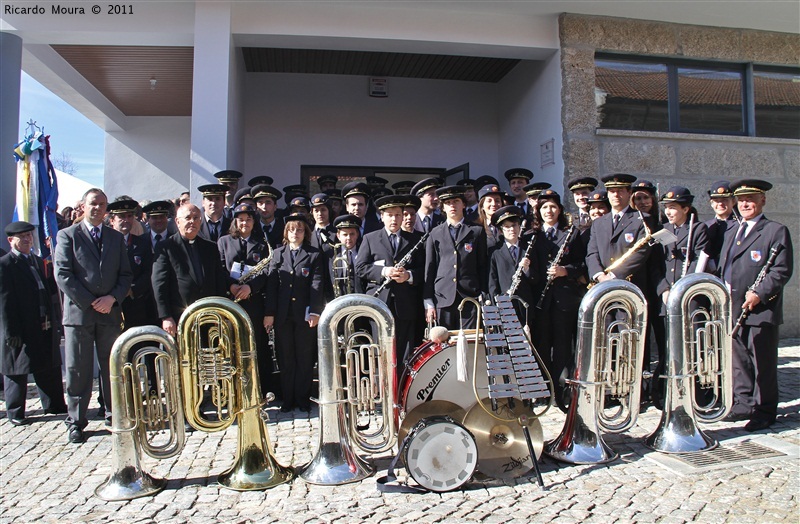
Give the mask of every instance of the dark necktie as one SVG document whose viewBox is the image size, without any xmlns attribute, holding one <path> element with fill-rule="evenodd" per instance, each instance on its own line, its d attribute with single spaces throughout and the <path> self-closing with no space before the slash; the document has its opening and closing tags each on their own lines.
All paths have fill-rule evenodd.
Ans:
<svg viewBox="0 0 800 524">
<path fill-rule="evenodd" d="M 547 234 L 546 235 L 548 240 L 553 241 L 555 241 L 556 238 L 555 229 L 556 228 L 552 227 L 547 230 Z"/>
<path fill-rule="evenodd" d="M 740 226 L 736 236 L 735 241 L 736 246 L 740 246 L 743 240 L 745 239 L 748 226 L 747 222 L 743 222 Z"/>
<path fill-rule="evenodd" d="M 516 264 L 517 260 L 518 254 L 518 249 L 516 245 L 513 245 L 509 247 L 512 259 Z"/>
<path fill-rule="evenodd" d="M 210 234 L 211 240 L 215 242 L 218 240 L 219 236 L 219 225 L 220 225 L 219 221 L 215 222 L 209 221 L 210 230 Z"/>
<path fill-rule="evenodd" d="M 99 227 L 95 226 L 93 226 L 90 232 L 93 241 L 98 251 L 101 251 L 102 247 L 101 239 L 100 235 L 100 231 Z"/>
<path fill-rule="evenodd" d="M 516 205 L 524 212 L 525 212 L 525 203 L 523 202 L 518 202 Z"/>
<path fill-rule="evenodd" d="M 247 256 L 247 243 L 245 239 L 244 238 L 240 238 L 240 250 L 239 254 L 240 258 L 242 261 L 246 260 Z"/>
<path fill-rule="evenodd" d="M 398 251 L 398 246 L 397 235 L 395 234 L 390 234 L 389 238 L 392 249 L 392 253 L 394 258 L 396 258 Z"/>
<path fill-rule="evenodd" d="M 459 226 L 459 225 L 449 225 L 450 235 L 454 242 L 455 242 L 458 234 Z"/>
<path fill-rule="evenodd" d="M 674 228 L 674 232 L 676 236 L 677 236 L 680 230 L 681 226 L 677 225 L 675 225 Z"/>
<path fill-rule="evenodd" d="M 423 224 L 424 232 L 428 233 L 429 231 L 430 233 L 431 225 L 431 217 L 428 215 L 423 218 Z"/>
<path fill-rule="evenodd" d="M 157 233 L 154 238 L 154 243 L 153 247 L 155 248 L 158 247 L 158 246 L 162 240 L 162 235 L 159 233 Z"/>
<path fill-rule="evenodd" d="M 612 229 L 616 229 L 620 221 L 621 214 L 619 212 L 618 214 L 614 214 L 613 218 L 613 222 Z"/>
<path fill-rule="evenodd" d="M 291 250 L 290 251 L 291 261 L 292 265 L 294 265 L 298 250 L 297 249 L 293 249 Z"/>
<path fill-rule="evenodd" d="M 722 275 L 725 282 L 729 283 L 731 282 L 732 262 L 734 246 L 739 246 L 744 238 L 747 227 L 747 222 L 742 222 L 735 238 L 735 242 L 731 244 L 726 257 L 726 262 L 724 266 Z"/>
</svg>

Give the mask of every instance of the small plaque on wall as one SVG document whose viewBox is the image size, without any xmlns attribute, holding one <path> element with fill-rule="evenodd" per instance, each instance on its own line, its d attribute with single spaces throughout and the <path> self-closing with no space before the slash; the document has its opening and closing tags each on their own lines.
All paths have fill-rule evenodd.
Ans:
<svg viewBox="0 0 800 524">
<path fill-rule="evenodd" d="M 388 82 L 386 78 L 369 78 L 369 97 L 388 97 Z"/>
<path fill-rule="evenodd" d="M 541 163 L 541 167 L 543 168 L 547 166 L 555 164 L 554 155 L 554 139 L 550 139 L 540 145 Z"/>
</svg>

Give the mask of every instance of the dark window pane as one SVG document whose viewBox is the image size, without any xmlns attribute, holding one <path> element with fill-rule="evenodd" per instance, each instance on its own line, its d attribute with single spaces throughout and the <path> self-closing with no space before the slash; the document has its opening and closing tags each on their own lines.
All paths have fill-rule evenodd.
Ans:
<svg viewBox="0 0 800 524">
<path fill-rule="evenodd" d="M 722 71 L 698 68 L 678 67 L 679 127 L 683 130 L 740 133 L 744 131 L 743 107 L 742 98 L 743 72 Z"/>
<path fill-rule="evenodd" d="M 783 73 L 759 71 L 753 71 L 756 129 L 756 136 L 769 137 L 800 139 L 800 73 Z"/>
<path fill-rule="evenodd" d="M 667 65 L 596 59 L 595 70 L 596 79 L 595 96 L 600 128 L 651 131 L 669 131 L 669 122 L 667 98 L 668 92 Z"/>
</svg>

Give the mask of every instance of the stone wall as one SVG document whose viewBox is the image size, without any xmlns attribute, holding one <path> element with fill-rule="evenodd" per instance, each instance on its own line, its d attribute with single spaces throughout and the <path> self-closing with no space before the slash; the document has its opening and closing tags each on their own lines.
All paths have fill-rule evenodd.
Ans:
<svg viewBox="0 0 800 524">
<path fill-rule="evenodd" d="M 713 215 L 705 197 L 709 185 L 719 179 L 765 178 L 774 184 L 774 189 L 768 193 L 765 215 L 789 226 L 795 245 L 800 245 L 800 142 L 795 140 L 674 133 L 662 133 L 597 129 L 597 112 L 595 102 L 594 54 L 598 51 L 797 66 L 800 59 L 800 35 L 740 29 L 715 28 L 616 18 L 562 14 L 559 20 L 562 68 L 562 105 L 564 180 L 580 175 L 601 176 L 606 173 L 625 172 L 654 181 L 663 190 L 672 185 L 685 185 L 697 196 L 696 206 L 705 219 Z M 800 257 L 795 257 L 794 275 L 785 291 L 783 336 L 800 337 Z"/>
</svg>

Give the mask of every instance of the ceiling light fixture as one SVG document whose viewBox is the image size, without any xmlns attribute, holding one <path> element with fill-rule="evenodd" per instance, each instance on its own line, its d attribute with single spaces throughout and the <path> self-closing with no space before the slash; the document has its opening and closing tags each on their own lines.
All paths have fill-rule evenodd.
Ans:
<svg viewBox="0 0 800 524">
<path fill-rule="evenodd" d="M 154 77 L 150 79 L 150 89 L 154 91 L 156 87 L 157 81 Z"/>
</svg>

